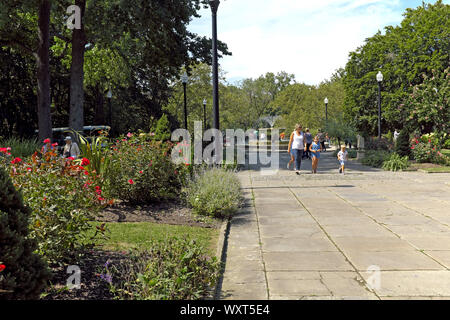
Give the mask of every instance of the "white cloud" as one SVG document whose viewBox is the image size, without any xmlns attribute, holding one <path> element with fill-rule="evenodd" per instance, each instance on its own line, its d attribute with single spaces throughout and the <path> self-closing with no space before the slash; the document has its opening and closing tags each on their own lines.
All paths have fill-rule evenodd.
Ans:
<svg viewBox="0 0 450 320">
<path fill-rule="evenodd" d="M 365 39 L 371 36 L 386 25 L 397 24 L 402 20 L 402 13 L 405 7 L 420 5 L 420 0 L 408 0 L 406 5 L 403 0 L 318 0 L 314 1 L 284 0 L 225 0 L 220 3 L 218 18 L 219 39 L 227 43 L 234 56 L 223 58 L 220 62 L 229 79 L 256 77 L 267 72 L 277 72 L 283 70 L 296 75 L 297 81 L 312 84 L 317 84 L 329 77 L 337 68 L 345 66 L 349 52 L 362 45 Z M 211 29 L 210 10 L 201 10 L 202 18 L 194 20 L 190 26 L 190 30 L 199 34 L 210 36 Z"/>
</svg>

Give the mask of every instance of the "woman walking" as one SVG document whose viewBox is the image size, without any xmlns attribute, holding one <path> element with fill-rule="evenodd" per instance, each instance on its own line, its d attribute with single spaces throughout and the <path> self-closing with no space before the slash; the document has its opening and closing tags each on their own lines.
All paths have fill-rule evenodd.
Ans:
<svg viewBox="0 0 450 320">
<path fill-rule="evenodd" d="M 312 173 L 314 174 L 318 173 L 317 172 L 318 163 L 320 158 L 320 153 L 322 150 L 321 146 L 319 142 L 319 138 L 317 136 L 314 138 L 314 142 L 312 143 L 310 147 L 310 151 L 312 156 Z"/>
<path fill-rule="evenodd" d="M 295 166 L 294 170 L 297 175 L 301 174 L 300 173 L 301 159 L 302 161 L 303 152 L 306 151 L 306 139 L 303 132 L 302 131 L 302 126 L 299 124 L 297 124 L 295 130 L 291 133 L 288 149 L 288 151 L 291 156 L 291 160 L 292 162 L 292 157 L 294 158 Z M 289 166 L 291 162 L 287 165 Z"/>
</svg>

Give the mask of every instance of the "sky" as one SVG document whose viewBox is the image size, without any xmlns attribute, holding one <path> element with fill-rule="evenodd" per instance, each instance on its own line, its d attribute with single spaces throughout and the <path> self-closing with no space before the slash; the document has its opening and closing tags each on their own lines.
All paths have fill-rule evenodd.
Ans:
<svg viewBox="0 0 450 320">
<path fill-rule="evenodd" d="M 312 85 L 317 85 L 331 76 L 339 67 L 344 67 L 348 59 L 348 54 L 364 44 L 364 40 L 389 25 L 398 25 L 402 20 L 406 8 L 414 8 L 422 4 L 422 0 L 221 0 L 218 12 L 218 39 L 226 43 L 233 55 L 222 58 L 219 62 L 226 74 L 227 82 L 234 83 L 245 78 L 256 78 L 268 72 L 285 71 L 296 75 L 296 81 Z M 211 9 L 202 9 L 200 13 L 202 17 L 194 19 L 189 26 L 189 30 L 200 35 L 211 37 Z M 435 0 L 425 2 L 435 3 Z M 449 4 L 449 0 L 443 2 Z"/>
</svg>

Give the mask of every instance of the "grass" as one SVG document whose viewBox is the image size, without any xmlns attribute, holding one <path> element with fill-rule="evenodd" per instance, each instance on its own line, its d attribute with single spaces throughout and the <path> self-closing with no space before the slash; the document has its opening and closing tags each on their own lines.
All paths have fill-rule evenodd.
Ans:
<svg viewBox="0 0 450 320">
<path fill-rule="evenodd" d="M 41 145 L 37 139 L 25 139 L 13 137 L 6 139 L 0 139 L 0 147 L 11 147 L 11 151 L 12 157 L 17 157 L 24 158 L 32 155 L 35 151 L 40 150 Z"/>
<path fill-rule="evenodd" d="M 209 253 L 213 256 L 215 253 L 218 236 L 219 231 L 217 229 L 174 225 L 159 224 L 144 222 L 138 223 L 107 223 L 106 226 L 108 239 L 98 239 L 96 244 L 106 250 L 119 251 L 125 251 L 133 248 L 140 249 L 148 249 L 152 241 L 156 241 L 165 240 L 171 237 L 189 238 L 194 239 L 202 246 L 208 249 Z"/>
<path fill-rule="evenodd" d="M 432 168 L 429 168 L 419 169 L 428 173 L 450 173 L 450 167 L 436 167 Z"/>
<path fill-rule="evenodd" d="M 449 157 L 450 157 L 450 149 L 442 149 L 441 152 L 443 154 Z"/>
</svg>

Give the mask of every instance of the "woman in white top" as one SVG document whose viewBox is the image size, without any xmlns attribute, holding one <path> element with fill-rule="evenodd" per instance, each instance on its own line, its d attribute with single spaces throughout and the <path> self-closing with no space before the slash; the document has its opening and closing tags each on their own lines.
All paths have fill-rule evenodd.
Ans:
<svg viewBox="0 0 450 320">
<path fill-rule="evenodd" d="M 293 133 L 291 134 L 289 143 L 288 152 L 291 156 L 291 160 L 288 164 L 288 169 L 292 162 L 295 162 L 295 170 L 296 174 L 300 174 L 300 169 L 303 152 L 306 151 L 306 139 L 304 134 L 302 131 L 302 126 L 298 123 Z"/>
<path fill-rule="evenodd" d="M 78 146 L 76 142 L 72 142 L 72 140 L 70 136 L 67 136 L 65 139 L 66 144 L 63 150 L 63 158 L 67 158 L 72 157 L 73 159 L 77 159 L 80 155 L 80 151 Z"/>
</svg>

